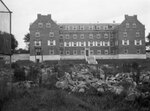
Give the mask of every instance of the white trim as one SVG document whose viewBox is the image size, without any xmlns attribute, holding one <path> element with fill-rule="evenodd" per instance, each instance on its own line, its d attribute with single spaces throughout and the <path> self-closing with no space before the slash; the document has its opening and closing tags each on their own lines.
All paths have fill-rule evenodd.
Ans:
<svg viewBox="0 0 150 111">
<path fill-rule="evenodd" d="M 146 59 L 146 54 L 118 54 L 118 59 Z"/>
</svg>

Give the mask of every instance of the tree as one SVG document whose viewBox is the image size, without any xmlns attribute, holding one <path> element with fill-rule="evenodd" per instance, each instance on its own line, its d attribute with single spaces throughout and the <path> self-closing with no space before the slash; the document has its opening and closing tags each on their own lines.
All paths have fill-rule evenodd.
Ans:
<svg viewBox="0 0 150 111">
<path fill-rule="evenodd" d="M 150 51 L 150 32 L 147 37 L 146 37 L 148 41 L 146 43 L 146 47 L 149 48 Z"/>
<path fill-rule="evenodd" d="M 30 42 L 30 33 L 27 33 L 23 39 L 24 39 L 24 41 L 26 44 L 27 49 L 29 50 Z"/>
<path fill-rule="evenodd" d="M 18 46 L 18 41 L 15 39 L 14 35 L 11 34 L 11 46 L 12 52 L 13 54 L 15 50 Z"/>
<path fill-rule="evenodd" d="M 13 34 L 10 35 L 9 33 L 3 32 L 0 31 L 0 53 L 3 54 L 13 54 L 18 45 L 18 43 Z M 11 47 L 11 51 L 10 49 Z"/>
</svg>

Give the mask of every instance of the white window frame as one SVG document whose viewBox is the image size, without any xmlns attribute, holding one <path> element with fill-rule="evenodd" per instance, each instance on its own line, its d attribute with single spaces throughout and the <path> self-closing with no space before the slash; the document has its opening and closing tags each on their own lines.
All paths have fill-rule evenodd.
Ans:
<svg viewBox="0 0 150 111">
<path fill-rule="evenodd" d="M 34 46 L 41 46 L 41 41 L 34 41 Z"/>
<path fill-rule="evenodd" d="M 134 28 L 136 28 L 136 23 L 133 23 L 132 26 Z"/>
<path fill-rule="evenodd" d="M 56 41 L 54 40 L 48 40 L 48 46 L 55 46 L 56 45 Z"/>
<path fill-rule="evenodd" d="M 127 32 L 123 32 L 123 37 L 127 37 Z"/>
<path fill-rule="evenodd" d="M 47 23 L 46 24 L 46 28 L 51 28 L 51 23 L 49 22 Z"/>
<path fill-rule="evenodd" d="M 35 37 L 40 37 L 40 32 L 35 32 Z"/>
<path fill-rule="evenodd" d="M 54 32 L 49 32 L 49 37 L 54 37 Z"/>
<path fill-rule="evenodd" d="M 138 45 L 142 45 L 142 40 L 134 40 L 135 45 L 140 46 Z"/>
<path fill-rule="evenodd" d="M 72 46 L 75 47 L 79 46 L 78 45 L 78 42 L 72 42 Z"/>
<path fill-rule="evenodd" d="M 136 37 L 140 37 L 140 32 L 136 32 Z"/>
<path fill-rule="evenodd" d="M 129 40 L 122 40 L 122 45 L 129 45 Z"/>
<path fill-rule="evenodd" d="M 108 38 L 108 33 L 104 33 L 104 38 Z"/>
<path fill-rule="evenodd" d="M 89 26 L 89 30 L 94 30 L 94 26 Z"/>
<path fill-rule="evenodd" d="M 38 23 L 38 28 L 43 28 L 43 23 L 41 22 Z"/>
</svg>

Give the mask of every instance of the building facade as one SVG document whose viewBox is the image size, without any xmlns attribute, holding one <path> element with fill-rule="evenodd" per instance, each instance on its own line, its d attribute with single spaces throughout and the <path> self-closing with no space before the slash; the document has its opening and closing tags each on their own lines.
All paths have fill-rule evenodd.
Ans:
<svg viewBox="0 0 150 111">
<path fill-rule="evenodd" d="M 35 61 L 55 60 L 66 59 L 86 59 L 87 56 L 93 56 L 97 59 L 145 59 L 146 57 L 145 44 L 145 26 L 137 19 L 137 15 L 130 16 L 126 15 L 125 16 L 125 20 L 123 20 L 123 22 L 119 24 L 115 23 L 97 23 L 93 24 L 79 23 L 81 24 L 76 23 L 76 24 L 69 23 L 63 24 L 65 23 L 58 24 L 52 20 L 51 15 L 44 15 L 38 14 L 36 19 L 30 26 L 30 60 Z"/>
</svg>

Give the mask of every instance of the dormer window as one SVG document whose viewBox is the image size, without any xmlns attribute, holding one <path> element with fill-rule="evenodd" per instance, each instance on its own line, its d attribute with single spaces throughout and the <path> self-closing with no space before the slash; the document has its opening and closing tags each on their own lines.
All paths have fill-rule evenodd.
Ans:
<svg viewBox="0 0 150 111">
<path fill-rule="evenodd" d="M 43 27 L 43 23 L 38 23 L 38 27 L 41 28 Z"/>
<path fill-rule="evenodd" d="M 136 28 L 136 23 L 133 23 L 132 26 L 134 28 Z"/>
<path fill-rule="evenodd" d="M 130 27 L 128 22 L 127 24 L 126 22 L 126 28 L 129 28 Z"/>
<path fill-rule="evenodd" d="M 89 30 L 93 30 L 95 28 L 93 26 L 89 26 Z"/>
<path fill-rule="evenodd" d="M 46 23 L 46 28 L 51 28 L 51 24 L 50 23 Z"/>
</svg>

